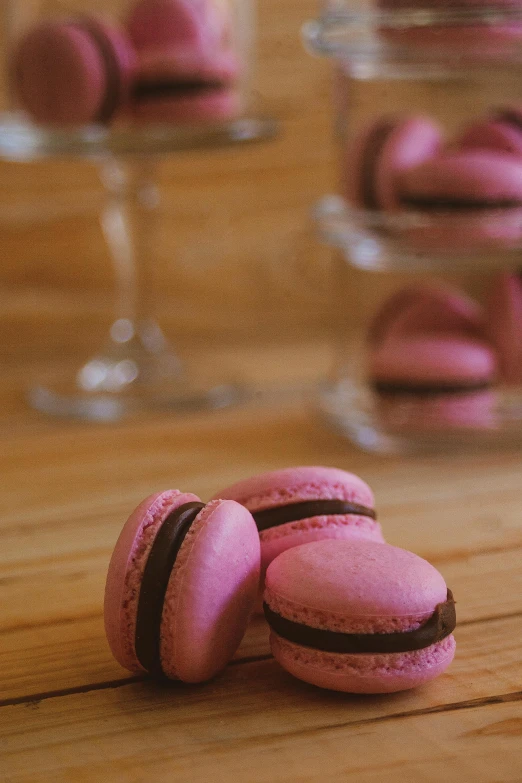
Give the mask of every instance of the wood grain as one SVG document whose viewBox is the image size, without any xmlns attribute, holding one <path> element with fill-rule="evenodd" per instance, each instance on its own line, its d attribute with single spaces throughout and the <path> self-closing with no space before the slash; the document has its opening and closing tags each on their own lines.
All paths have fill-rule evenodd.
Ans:
<svg viewBox="0 0 522 783">
<path fill-rule="evenodd" d="M 86 773 L 92 780 L 103 773 L 105 780 L 127 779 L 132 770 L 136 780 L 149 775 L 156 780 L 163 762 L 171 774 L 187 774 L 189 761 L 195 781 L 208 779 L 210 762 L 215 764 L 231 751 L 233 756 L 254 753 L 258 747 L 278 748 L 284 757 L 299 758 L 300 739 L 309 742 L 316 736 L 327 737 L 329 730 L 348 732 L 352 724 L 359 726 L 394 716 L 402 718 L 436 710 L 503 697 L 522 699 L 519 663 L 522 618 L 465 627 L 458 632 L 458 658 L 446 675 L 425 688 L 388 697 L 355 697 L 325 692 L 292 679 L 272 660 L 229 667 L 221 677 L 204 687 L 174 685 L 163 689 L 147 683 L 136 683 L 38 701 L 32 704 L 4 707 L 0 711 L 0 736 L 5 744 L 4 761 L 8 779 L 24 780 L 23 770 L 38 768 L 41 779 L 67 780 Z M 301 767 L 294 767 L 287 779 L 298 780 Z M 279 765 L 272 759 L 269 765 L 273 775 Z M 365 761 L 360 759 L 360 769 L 365 769 Z M 416 725 L 421 730 L 420 717 Z"/>
<path fill-rule="evenodd" d="M 57 620 L 40 618 L 41 622 L 0 630 L 1 649 L 0 664 L 3 675 L 0 690 L 0 700 L 29 699 L 35 694 L 43 694 L 73 688 L 92 688 L 131 677 L 112 658 L 105 639 L 101 609 L 103 583 L 91 592 L 92 616 L 82 612 L 83 607 L 74 602 L 74 593 L 68 608 L 70 616 Z M 505 591 L 515 597 L 510 605 L 494 608 L 480 605 L 480 598 L 473 594 L 469 581 L 456 578 L 449 583 L 458 599 L 459 641 L 468 639 L 467 648 L 478 642 L 482 633 L 488 640 L 484 655 L 497 672 L 502 668 L 501 661 L 512 661 L 521 651 L 517 645 L 522 644 L 518 638 L 513 649 L 503 650 L 502 634 L 514 640 L 522 629 L 522 600 L 520 596 L 520 573 L 514 579 L 504 578 L 501 571 L 493 577 L 487 572 L 482 576 L 478 573 L 472 581 L 485 581 L 490 591 Z M 263 617 L 253 618 L 249 631 L 235 657 L 237 661 L 269 656 L 268 633 Z M 41 598 L 47 602 L 57 601 L 56 594 L 50 594 L 46 591 Z M 490 678 L 485 676 L 483 686 L 488 688 Z M 10 601 L 10 590 L 5 590 L 5 600 Z M 487 630 L 479 621 L 488 621 Z M 498 655 L 498 666 L 493 661 Z M 482 595 L 488 592 L 483 588 Z"/>
</svg>

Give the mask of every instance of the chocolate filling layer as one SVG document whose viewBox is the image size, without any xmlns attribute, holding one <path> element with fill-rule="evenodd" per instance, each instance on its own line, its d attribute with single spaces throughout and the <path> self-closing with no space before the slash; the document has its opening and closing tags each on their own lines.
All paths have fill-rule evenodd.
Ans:
<svg viewBox="0 0 522 783">
<path fill-rule="evenodd" d="M 365 634 L 350 634 L 318 629 L 291 621 L 272 611 L 265 602 L 263 605 L 265 616 L 272 630 L 279 636 L 291 642 L 325 652 L 358 654 L 358 653 L 381 654 L 408 652 L 425 648 L 442 640 L 452 633 L 456 624 L 455 604 L 452 592 L 448 589 L 446 602 L 437 605 L 434 612 L 424 625 L 415 630 L 402 632 Z"/>
<path fill-rule="evenodd" d="M 509 198 L 493 200 L 477 200 L 454 197 L 437 197 L 417 195 L 405 196 L 401 196 L 401 203 L 405 206 L 413 208 L 447 211 L 482 211 L 503 208 L 501 209 L 520 207 L 522 204 L 522 200 L 509 199 Z"/>
<path fill-rule="evenodd" d="M 361 182 L 361 201 L 366 209 L 376 210 L 380 208 L 375 189 L 375 178 L 378 161 L 385 143 L 390 133 L 393 129 L 394 123 L 390 121 L 385 121 L 376 127 L 371 131 L 367 140 L 363 156 Z"/>
<path fill-rule="evenodd" d="M 438 383 L 424 384 L 420 383 L 394 382 L 372 381 L 372 388 L 378 393 L 382 395 L 390 395 L 409 394 L 421 397 L 433 397 L 450 394 L 451 395 L 472 393 L 486 390 L 492 387 L 490 381 L 478 381 L 473 383 L 449 384 Z"/>
<path fill-rule="evenodd" d="M 160 656 L 160 633 L 163 608 L 168 582 L 178 553 L 190 527 L 205 504 L 198 502 L 189 502 L 175 509 L 165 520 L 158 531 L 152 545 L 143 573 L 138 604 L 135 640 L 135 649 L 138 660 L 145 670 L 159 677 L 164 676 Z"/>
<path fill-rule="evenodd" d="M 196 79 L 188 80 L 165 80 L 157 79 L 153 81 L 148 81 L 142 80 L 135 83 L 132 92 L 133 99 L 137 102 L 158 99 L 192 97 L 204 92 L 221 89 L 224 85 L 216 81 L 205 81 Z"/>
<path fill-rule="evenodd" d="M 517 112 L 507 109 L 497 111 L 494 115 L 494 119 L 510 124 L 516 128 L 522 131 L 522 118 Z"/>
<path fill-rule="evenodd" d="M 253 517 L 260 532 L 264 530 L 291 522 L 323 515 L 342 515 L 351 514 L 376 519 L 376 512 L 372 509 L 358 504 L 336 499 L 330 500 L 307 501 L 291 504 L 254 512 Z"/>
</svg>

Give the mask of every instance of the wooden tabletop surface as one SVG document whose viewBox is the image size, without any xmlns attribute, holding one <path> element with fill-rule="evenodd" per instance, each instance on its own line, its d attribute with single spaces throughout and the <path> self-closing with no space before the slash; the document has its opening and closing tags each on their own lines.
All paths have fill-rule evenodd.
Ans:
<svg viewBox="0 0 522 783">
<path fill-rule="evenodd" d="M 0 457 L 0 581 L 2 597 L 0 620 L 0 779 L 15 783 L 34 781 L 111 783 L 210 782 L 302 783 L 306 781 L 497 782 L 522 781 L 522 456 L 518 453 L 416 459 L 380 458 L 362 454 L 322 427 L 304 404 L 295 403 L 169 418 L 149 418 L 118 425 L 97 426 L 45 420 L 22 409 L 1 422 L 2 447 Z M 181 487 L 207 498 L 222 486 L 253 473 L 296 464 L 330 464 L 360 473 L 375 490 L 380 518 L 388 541 L 426 556 L 441 570 L 458 601 L 457 656 L 447 673 L 431 684 L 413 691 L 389 696 L 358 697 L 319 690 L 293 679 L 271 658 L 264 619 L 254 620 L 238 653 L 223 674 L 207 685 L 161 687 L 124 671 L 112 658 L 103 633 L 102 596 L 109 555 L 126 516 L 146 494 L 169 487 Z M 7 372 L 2 389 L 11 396 L 16 385 Z"/>
</svg>

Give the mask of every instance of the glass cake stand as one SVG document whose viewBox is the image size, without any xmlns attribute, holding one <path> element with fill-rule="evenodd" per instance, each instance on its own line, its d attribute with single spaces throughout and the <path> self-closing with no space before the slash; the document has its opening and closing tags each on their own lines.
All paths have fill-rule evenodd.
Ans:
<svg viewBox="0 0 522 783">
<path fill-rule="evenodd" d="M 108 129 L 95 126 L 73 131 L 43 129 L 31 124 L 21 115 L 5 114 L 0 117 L 0 158 L 18 162 L 72 158 L 89 159 L 97 165 L 106 191 L 106 201 L 100 216 L 102 229 L 113 261 L 116 279 L 115 317 L 103 345 L 83 365 L 66 368 L 34 385 L 29 391 L 29 402 L 34 408 L 56 416 L 69 416 L 92 420 L 114 420 L 138 411 L 166 409 L 175 410 L 226 407 L 242 397 L 241 387 L 232 382 L 222 382 L 210 387 L 191 378 L 152 313 L 151 280 L 156 215 L 159 202 L 156 174 L 157 163 L 168 154 L 246 144 L 274 137 L 276 126 L 274 121 L 261 117 L 248 117 L 213 126 L 187 127 L 162 126 L 139 129 Z"/>
</svg>

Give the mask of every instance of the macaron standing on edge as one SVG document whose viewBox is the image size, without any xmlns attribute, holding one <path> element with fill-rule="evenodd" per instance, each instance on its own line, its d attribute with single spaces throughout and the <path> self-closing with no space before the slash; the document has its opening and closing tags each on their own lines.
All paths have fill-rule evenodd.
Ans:
<svg viewBox="0 0 522 783">
<path fill-rule="evenodd" d="M 376 520 L 373 493 L 366 483 L 357 476 L 336 468 L 307 466 L 290 468 L 266 473 L 241 481 L 219 492 L 219 497 L 233 499 L 245 506 L 252 513 L 258 529 L 261 542 L 261 575 L 275 557 L 287 549 L 301 544 L 326 538 L 339 539 L 368 539 L 378 542 L 384 542 L 380 525 Z"/>
<path fill-rule="evenodd" d="M 426 561 L 411 552 L 388 545 L 367 541 L 339 541 L 323 540 L 287 550 L 272 562 L 267 571 L 264 598 L 265 615 L 271 628 L 270 644 L 275 658 L 290 673 L 304 681 L 323 688 L 354 693 L 390 693 L 419 686 L 437 677 L 448 667 L 454 657 L 455 641 L 452 632 L 456 623 L 453 597 L 439 572 Z"/>
<path fill-rule="evenodd" d="M 43 22 L 30 29 L 20 41 L 13 54 L 11 65 L 11 72 L 15 90 L 22 105 L 38 123 L 53 125 L 80 125 L 92 123 L 108 123 L 126 103 L 136 60 L 133 48 L 123 29 L 98 17 L 79 17 L 70 19 Z"/>
<path fill-rule="evenodd" d="M 169 490 L 149 496 L 133 512 L 121 531 L 111 559 L 106 583 L 104 616 L 107 639 L 115 659 L 128 670 L 195 683 L 210 679 L 227 664 L 241 641 L 258 592 L 260 552 L 259 537 L 250 513 L 234 501 L 215 500 L 205 505 L 196 495 Z"/>
<path fill-rule="evenodd" d="M 373 210 L 379 209 L 394 210 L 400 208 L 400 198 L 396 186 L 396 178 L 400 172 L 428 160 L 440 150 L 442 143 L 442 132 L 438 125 L 429 118 L 420 115 L 408 117 L 383 116 L 362 131 L 356 139 L 353 145 L 348 146 L 345 155 L 344 172 L 345 190 L 349 200 L 357 207 Z"/>
</svg>

